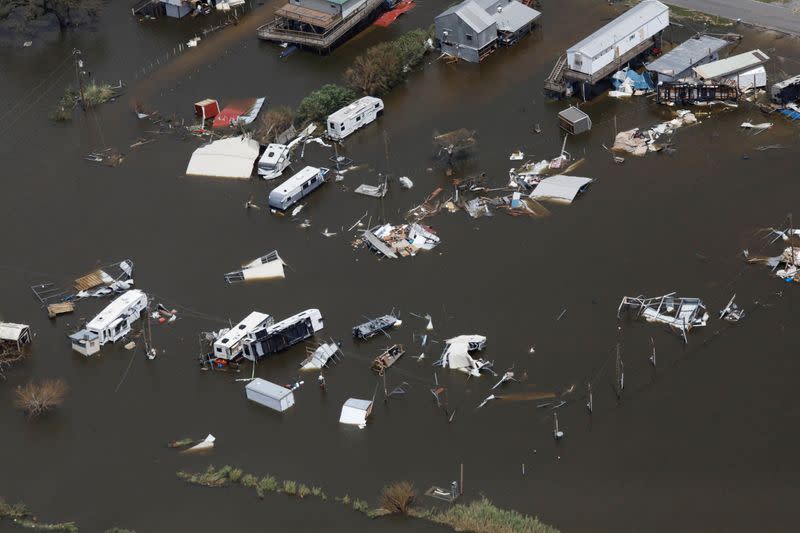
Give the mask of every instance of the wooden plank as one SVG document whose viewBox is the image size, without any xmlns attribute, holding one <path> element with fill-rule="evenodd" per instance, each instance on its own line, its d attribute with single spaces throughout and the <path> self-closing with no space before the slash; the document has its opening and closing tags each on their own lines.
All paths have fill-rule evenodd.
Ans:
<svg viewBox="0 0 800 533">
<path fill-rule="evenodd" d="M 75 280 L 74 287 L 77 291 L 87 290 L 104 284 L 102 275 L 102 271 L 98 269 Z"/>
</svg>

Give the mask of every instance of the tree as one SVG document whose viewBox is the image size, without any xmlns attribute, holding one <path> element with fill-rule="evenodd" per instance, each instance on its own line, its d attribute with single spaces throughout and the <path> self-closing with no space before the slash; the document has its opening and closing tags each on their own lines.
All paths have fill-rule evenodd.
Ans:
<svg viewBox="0 0 800 533">
<path fill-rule="evenodd" d="M 368 49 L 365 53 L 357 57 L 352 65 L 345 73 L 345 79 L 349 86 L 367 95 L 379 96 L 384 94 L 403 79 L 403 67 L 402 58 L 398 55 L 393 43 L 382 43 Z"/>
<path fill-rule="evenodd" d="M 67 391 L 67 386 L 64 380 L 60 378 L 58 379 L 50 379 L 44 380 L 39 383 L 30 382 L 24 386 L 17 387 L 16 394 L 15 405 L 19 408 L 25 410 L 30 417 L 36 417 L 62 405 Z"/>
<path fill-rule="evenodd" d="M 294 118 L 294 112 L 289 106 L 280 106 L 282 107 L 271 108 L 263 113 L 255 130 L 255 137 L 263 144 L 267 144 L 274 141 L 276 137 L 292 125 Z"/>
<path fill-rule="evenodd" d="M 295 116 L 295 124 L 301 126 L 309 122 L 316 121 L 323 121 L 333 112 L 347 105 L 356 99 L 356 94 L 349 88 L 333 84 L 327 84 L 305 97 L 301 102 L 297 109 Z"/>
</svg>

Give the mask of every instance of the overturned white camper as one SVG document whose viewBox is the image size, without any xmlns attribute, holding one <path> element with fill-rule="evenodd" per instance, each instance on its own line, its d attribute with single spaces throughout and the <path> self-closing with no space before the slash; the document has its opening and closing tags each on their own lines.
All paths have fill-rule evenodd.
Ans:
<svg viewBox="0 0 800 533">
<path fill-rule="evenodd" d="M 290 149 L 287 145 L 281 144 L 269 144 L 260 158 L 258 162 L 257 169 L 258 175 L 265 179 L 270 180 L 279 177 L 291 162 L 290 157 Z"/>
<path fill-rule="evenodd" d="M 251 333 L 261 328 L 266 327 L 272 324 L 273 320 L 270 315 L 253 311 L 239 323 L 222 335 L 214 342 L 213 347 L 214 357 L 219 359 L 232 360 L 238 357 L 242 354 L 243 340 Z"/>
<path fill-rule="evenodd" d="M 343 139 L 362 127 L 376 120 L 377 116 L 384 110 L 384 104 L 382 100 L 378 98 L 369 96 L 365 96 L 345 107 L 328 116 L 327 125 L 327 133 L 330 138 L 335 140 L 339 140 Z"/>
<path fill-rule="evenodd" d="M 283 412 L 293 406 L 295 402 L 292 390 L 260 378 L 256 378 L 248 383 L 245 388 L 247 399 L 255 402 L 279 412 Z"/>
<path fill-rule="evenodd" d="M 281 321 L 258 329 L 248 335 L 243 347 L 243 354 L 245 358 L 252 360 L 277 353 L 309 338 L 324 327 L 323 317 L 318 309 L 308 309 Z"/>
<path fill-rule="evenodd" d="M 287 209 L 301 199 L 309 194 L 324 183 L 328 168 L 306 167 L 272 190 L 269 195 L 269 206 L 282 211 Z"/>
<path fill-rule="evenodd" d="M 74 350 L 86 356 L 92 355 L 99 351 L 100 347 L 108 342 L 115 342 L 130 332 L 132 323 L 139 319 L 141 314 L 147 307 L 148 300 L 146 294 L 140 290 L 134 289 L 125 292 L 112 302 L 87 324 L 85 328 L 69 336 Z"/>
</svg>

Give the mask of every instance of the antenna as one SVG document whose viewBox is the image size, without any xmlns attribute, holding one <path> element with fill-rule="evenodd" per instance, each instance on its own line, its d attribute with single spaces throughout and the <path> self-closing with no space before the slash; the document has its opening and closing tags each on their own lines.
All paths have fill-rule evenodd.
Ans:
<svg viewBox="0 0 800 533">
<path fill-rule="evenodd" d="M 589 414 L 591 415 L 593 411 L 593 403 L 592 386 L 590 382 L 588 382 L 587 385 L 587 390 L 588 400 L 586 406 Z"/>
</svg>

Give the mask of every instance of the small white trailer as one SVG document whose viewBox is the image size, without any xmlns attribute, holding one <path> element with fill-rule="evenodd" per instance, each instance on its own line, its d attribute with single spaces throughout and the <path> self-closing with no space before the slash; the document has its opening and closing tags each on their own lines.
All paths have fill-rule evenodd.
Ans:
<svg viewBox="0 0 800 533">
<path fill-rule="evenodd" d="M 141 314 L 147 307 L 148 299 L 145 293 L 137 289 L 133 289 L 125 292 L 112 302 L 89 322 L 84 329 L 70 335 L 73 349 L 84 355 L 89 356 L 99 351 L 100 347 L 108 342 L 115 342 L 130 332 L 132 323 L 139 319 Z"/>
<path fill-rule="evenodd" d="M 247 399 L 268 407 L 279 412 L 283 412 L 293 406 L 295 402 L 292 390 L 260 378 L 256 378 L 246 385 L 245 389 Z"/>
<path fill-rule="evenodd" d="M 328 116 L 327 125 L 327 133 L 330 138 L 335 140 L 339 140 L 343 139 L 362 127 L 376 120 L 378 116 L 384 109 L 384 104 L 382 100 L 378 98 L 369 96 L 365 96 L 345 107 Z"/>
<path fill-rule="evenodd" d="M 324 183 L 328 168 L 306 167 L 272 190 L 269 195 L 269 206 L 282 211 L 287 209 Z"/>
<path fill-rule="evenodd" d="M 269 326 L 274 322 L 270 315 L 254 311 L 214 342 L 213 349 L 214 357 L 220 359 L 231 360 L 240 356 L 242 352 L 243 340 L 251 333 L 263 327 Z"/>
<path fill-rule="evenodd" d="M 340 416 L 340 423 L 350 425 L 355 425 L 363 429 L 366 425 L 368 417 L 372 414 L 373 401 L 369 400 L 350 398 L 343 404 Z"/>
<path fill-rule="evenodd" d="M 289 146 L 282 144 L 274 144 L 270 143 L 266 148 L 259 160 L 257 166 L 257 172 L 264 180 L 270 180 L 279 177 L 291 162 L 290 157 L 290 150 Z"/>
</svg>

